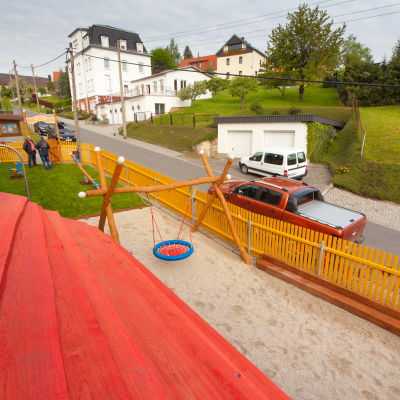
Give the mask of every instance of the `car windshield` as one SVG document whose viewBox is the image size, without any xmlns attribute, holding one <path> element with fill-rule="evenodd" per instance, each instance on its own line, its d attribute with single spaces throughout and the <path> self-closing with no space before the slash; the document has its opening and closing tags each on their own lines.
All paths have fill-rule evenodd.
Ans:
<svg viewBox="0 0 400 400">
<path fill-rule="evenodd" d="M 39 125 L 47 126 L 49 124 L 43 121 L 39 121 Z"/>
<path fill-rule="evenodd" d="M 65 126 L 61 128 L 63 133 L 71 133 L 72 131 L 69 127 Z"/>
</svg>

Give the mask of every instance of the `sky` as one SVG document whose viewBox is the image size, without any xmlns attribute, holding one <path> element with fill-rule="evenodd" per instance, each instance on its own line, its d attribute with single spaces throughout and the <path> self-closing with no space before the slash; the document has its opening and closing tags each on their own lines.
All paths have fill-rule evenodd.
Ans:
<svg viewBox="0 0 400 400">
<path fill-rule="evenodd" d="M 64 67 L 65 56 L 44 66 L 39 66 L 55 58 L 64 52 L 69 43 L 68 35 L 78 27 L 87 28 L 94 24 L 108 25 L 138 33 L 148 51 L 155 47 L 168 45 L 171 38 L 175 39 L 181 53 L 188 44 L 194 56 L 215 54 L 234 33 L 243 38 L 259 50 L 265 51 L 271 29 L 286 23 L 287 12 L 292 12 L 302 3 L 297 0 L 287 0 L 283 2 L 267 0 L 254 0 L 247 2 L 232 0 L 209 0 L 195 1 L 172 0 L 168 1 L 150 0 L 139 2 L 116 0 L 109 2 L 94 0 L 69 0 L 66 4 L 55 1 L 37 1 L 19 0 L 7 2 L 1 6 L 2 16 L 0 27 L 0 73 L 8 73 L 13 67 L 12 61 L 16 61 L 18 74 L 23 75 L 31 75 L 30 65 L 38 66 L 35 70 L 35 76 L 47 77 L 47 75 Z M 390 58 L 392 50 L 400 36 L 400 4 L 393 0 L 330 0 L 323 1 L 311 0 L 307 3 L 313 8 L 317 6 L 327 11 L 337 28 L 345 21 L 347 26 L 345 37 L 351 34 L 355 35 L 358 41 L 371 49 L 375 62 L 381 61 L 385 55 Z"/>
</svg>

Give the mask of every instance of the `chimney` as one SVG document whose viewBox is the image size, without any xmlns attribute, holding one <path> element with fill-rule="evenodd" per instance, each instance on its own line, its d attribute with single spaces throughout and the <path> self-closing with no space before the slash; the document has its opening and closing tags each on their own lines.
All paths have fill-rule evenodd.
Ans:
<svg viewBox="0 0 400 400">
<path fill-rule="evenodd" d="M 244 41 L 244 37 L 241 37 L 241 40 Z"/>
<path fill-rule="evenodd" d="M 49 81 L 53 80 L 51 79 L 51 75 L 48 75 L 48 81 Z"/>
</svg>

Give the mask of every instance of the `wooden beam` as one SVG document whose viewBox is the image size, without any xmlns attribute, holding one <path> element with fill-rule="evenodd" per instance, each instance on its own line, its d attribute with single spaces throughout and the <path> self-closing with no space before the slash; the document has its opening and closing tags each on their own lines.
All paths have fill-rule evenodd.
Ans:
<svg viewBox="0 0 400 400">
<path fill-rule="evenodd" d="M 133 192 L 138 193 L 138 192 L 145 193 L 149 193 L 162 191 L 175 189 L 184 187 L 193 186 L 206 183 L 214 183 L 218 182 L 221 178 L 221 177 L 210 177 L 200 178 L 188 181 L 179 182 L 163 185 L 152 186 L 124 187 L 116 188 L 114 192 L 115 194 L 124 193 L 129 193 Z M 106 190 L 101 189 L 99 190 L 94 190 L 86 191 L 86 196 L 98 196 L 106 194 Z"/>
<path fill-rule="evenodd" d="M 119 179 L 125 160 L 123 157 L 119 157 L 117 164 L 115 168 L 113 176 L 111 180 L 110 186 L 108 188 L 107 192 L 104 196 L 104 198 L 100 217 L 99 224 L 99 229 L 104 232 L 104 228 L 106 217 L 106 209 L 109 204 Z M 115 227 L 114 228 L 117 236 L 118 234 Z M 111 230 L 111 225 L 110 227 L 110 232 Z"/>
<path fill-rule="evenodd" d="M 62 147 L 61 144 L 60 136 L 59 132 L 57 119 L 56 114 L 54 109 L 53 112 L 53 113 L 55 124 L 56 129 L 57 133 L 58 140 L 59 158 L 61 163 L 63 163 Z"/>
<path fill-rule="evenodd" d="M 95 181 L 84 169 L 80 163 L 78 159 L 78 161 L 75 161 L 75 156 L 74 154 L 70 154 L 70 155 L 74 160 L 76 163 L 76 164 L 83 174 L 87 177 L 89 181 L 93 184 L 95 183 Z"/>
<path fill-rule="evenodd" d="M 216 195 L 220 201 L 228 222 L 232 235 L 244 261 L 247 265 L 251 265 L 250 258 L 240 240 L 235 227 L 228 207 L 225 199 L 222 193 L 215 182 L 213 184 Z M 209 177 L 213 176 L 213 173 L 206 157 L 203 151 L 201 157 L 207 172 L 211 176 Z"/>
<path fill-rule="evenodd" d="M 25 128 L 26 134 L 26 136 L 29 136 L 29 131 L 27 122 L 26 113 L 24 109 L 23 111 L 23 116 Z"/>
<path fill-rule="evenodd" d="M 195 233 L 202 222 L 209 208 L 215 199 L 216 197 L 216 192 L 214 191 L 203 210 L 201 214 L 197 220 L 192 230 L 192 233 Z M 224 180 L 226 180 L 228 172 L 233 161 L 233 158 L 230 158 L 227 162 L 222 174 L 217 184 L 217 187 L 220 188 Z"/>
</svg>

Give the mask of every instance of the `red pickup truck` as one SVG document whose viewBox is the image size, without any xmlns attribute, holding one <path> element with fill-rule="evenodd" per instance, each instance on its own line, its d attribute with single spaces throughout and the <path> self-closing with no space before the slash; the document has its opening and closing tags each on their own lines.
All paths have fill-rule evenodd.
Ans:
<svg viewBox="0 0 400 400">
<path fill-rule="evenodd" d="M 335 205 L 326 202 L 319 190 L 299 181 L 286 178 L 268 177 L 252 181 L 236 180 L 225 181 L 221 187 L 221 191 L 228 202 L 254 213 L 259 214 L 309 229 L 327 234 L 353 242 L 360 243 L 364 240 L 363 233 L 366 223 L 366 218 L 364 214 Z M 212 185 L 207 193 L 211 194 L 215 191 Z"/>
</svg>

